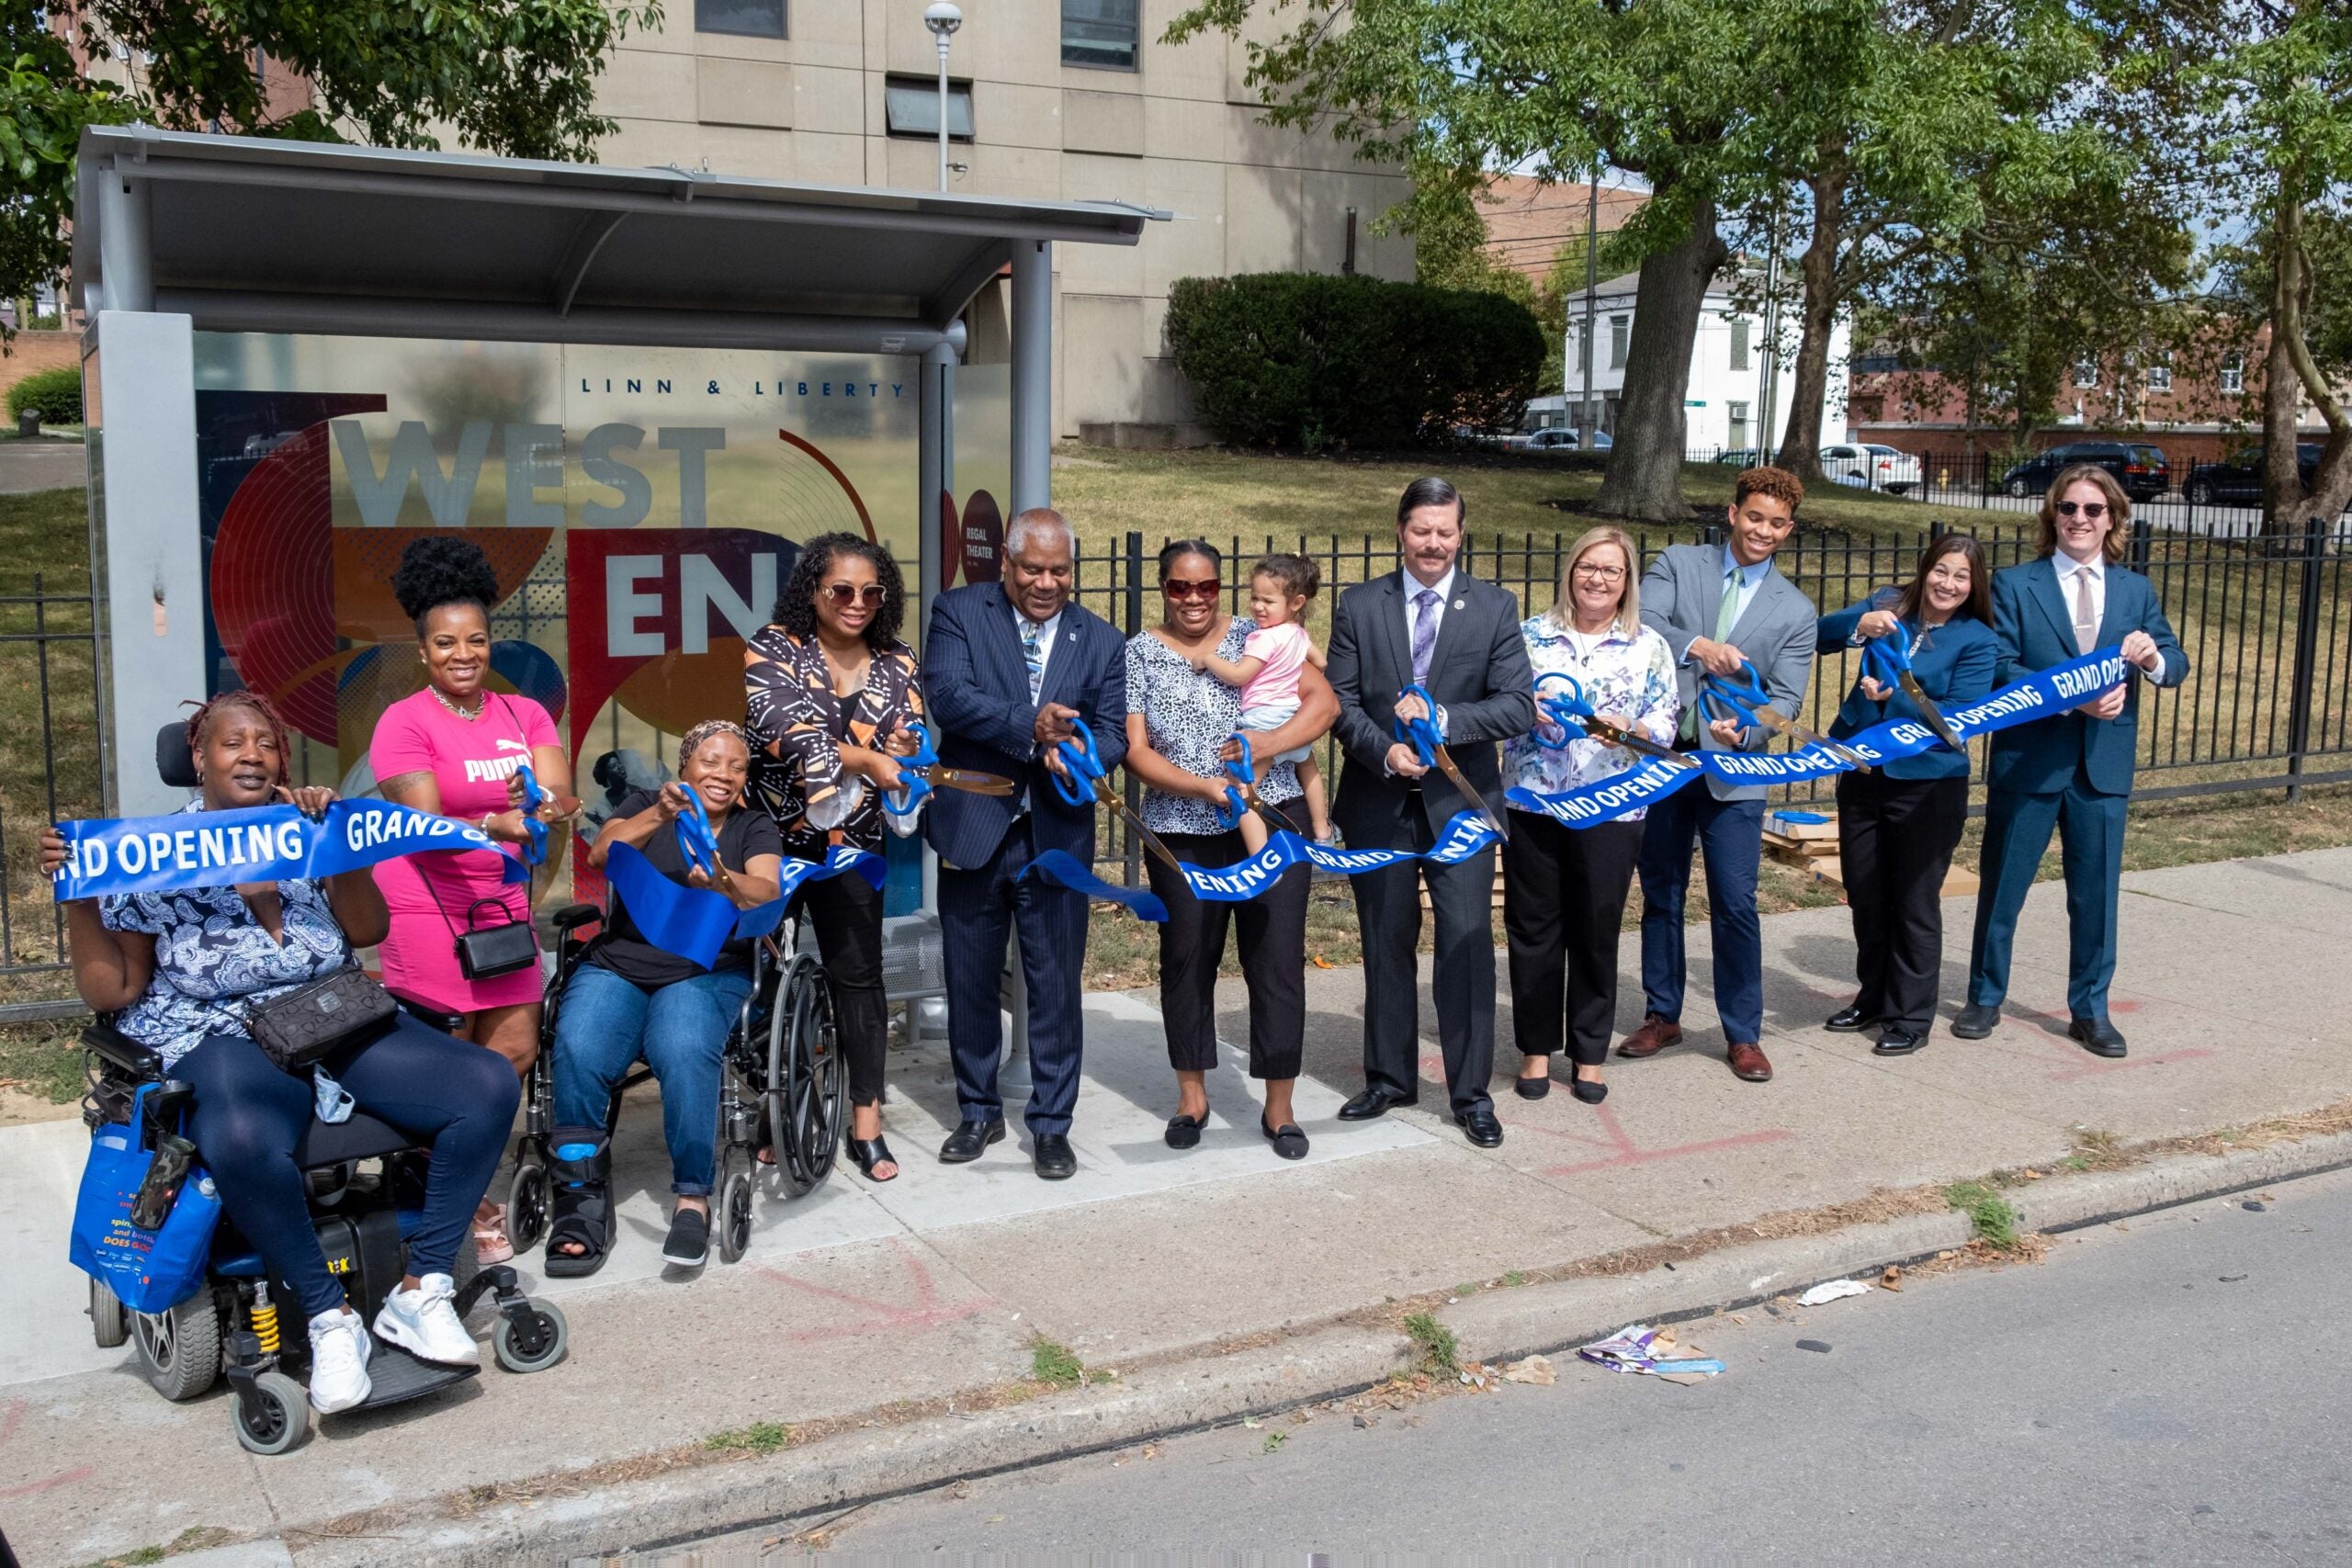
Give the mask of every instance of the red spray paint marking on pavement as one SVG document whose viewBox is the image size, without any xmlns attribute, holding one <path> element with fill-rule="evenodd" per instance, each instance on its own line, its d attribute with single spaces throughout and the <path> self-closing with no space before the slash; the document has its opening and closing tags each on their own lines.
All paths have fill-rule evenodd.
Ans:
<svg viewBox="0 0 2352 1568">
<path fill-rule="evenodd" d="M 85 1464 L 32 1482 L 0 1489 L 0 1500 L 17 1498 L 89 1479 L 96 1474 L 95 1464 Z M 17 1435 L 24 1421 L 28 1408 L 27 1401 L 19 1398 L 10 1401 L 4 1416 L 0 1416 L 0 1448 L 4 1448 Z"/>
<path fill-rule="evenodd" d="M 850 1323 L 797 1330 L 786 1336 L 792 1344 L 810 1344 L 865 1334 L 879 1329 L 922 1328 L 944 1325 L 971 1318 L 993 1303 L 987 1296 L 963 1303 L 942 1303 L 928 1267 L 898 1237 L 889 1244 L 905 1263 L 913 1299 L 911 1304 L 859 1296 L 800 1280 L 774 1266 L 762 1267 L 758 1272 L 794 1290 L 857 1309 L 857 1318 Z"/>
<path fill-rule="evenodd" d="M 1513 1123 L 1607 1152 L 1604 1157 L 1545 1168 L 1539 1173 L 1548 1177 L 1566 1176 L 1602 1169 L 1619 1168 L 1713 1151 L 1780 1142 L 1794 1135 L 1788 1129 L 1768 1129 L 1662 1148 L 1644 1149 L 1623 1129 L 1615 1111 L 1605 1103 L 1595 1113 L 1607 1138 L 1599 1139 L 1547 1127 Z"/>
</svg>

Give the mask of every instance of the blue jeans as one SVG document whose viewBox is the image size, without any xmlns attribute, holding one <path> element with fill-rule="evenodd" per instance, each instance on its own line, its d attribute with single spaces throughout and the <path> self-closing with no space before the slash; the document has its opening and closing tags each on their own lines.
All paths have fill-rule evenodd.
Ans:
<svg viewBox="0 0 2352 1568">
<path fill-rule="evenodd" d="M 1694 840 L 1702 852 L 1706 877 L 1712 934 L 1714 1000 L 1728 1043 L 1759 1043 L 1763 1006 L 1760 929 L 1756 903 L 1765 801 L 1758 799 L 1723 801 L 1702 781 L 1662 799 L 1649 808 L 1637 867 L 1645 901 L 1642 926 L 1643 975 L 1647 1011 L 1679 1021 L 1683 1009 L 1686 976 L 1684 913 Z"/>
<path fill-rule="evenodd" d="M 715 1175 L 717 1122 L 723 1047 L 750 988 L 750 976 L 739 971 L 695 976 L 649 992 L 591 962 L 575 970 L 563 994 L 556 1032 L 555 1122 L 561 1126 L 605 1127 L 614 1089 L 640 1057 L 649 1064 L 662 1090 L 665 1140 L 673 1163 L 673 1191 L 679 1196 L 709 1196 Z"/>
</svg>

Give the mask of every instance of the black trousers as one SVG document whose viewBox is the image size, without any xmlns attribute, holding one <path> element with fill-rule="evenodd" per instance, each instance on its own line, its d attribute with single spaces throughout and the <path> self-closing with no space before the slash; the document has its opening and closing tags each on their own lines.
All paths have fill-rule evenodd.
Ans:
<svg viewBox="0 0 2352 1568">
<path fill-rule="evenodd" d="M 1854 931 L 1860 987 L 1856 1003 L 1863 1016 L 1915 1034 L 1928 1033 L 1936 1012 L 1942 953 L 1941 889 L 1966 818 L 1967 779 L 1902 780 L 1855 772 L 1839 775 L 1837 785 L 1841 864 Z"/>
<path fill-rule="evenodd" d="M 1305 1012 L 1305 922 L 1312 870 L 1304 864 L 1291 869 L 1257 897 L 1232 903 L 1202 900 L 1156 857 L 1146 856 L 1150 886 L 1167 907 L 1169 919 L 1159 931 L 1159 987 L 1170 1065 L 1174 1070 L 1208 1072 L 1217 1065 L 1215 987 L 1229 927 L 1237 927 L 1250 1009 L 1250 1077 L 1263 1080 L 1295 1079 L 1301 1072 Z M 1248 854 L 1238 831 L 1210 835 L 1166 833 L 1160 839 L 1179 859 L 1213 869 L 1235 863 Z"/>
<path fill-rule="evenodd" d="M 1613 1032 L 1619 973 L 1618 953 L 1622 919 L 1645 831 L 1642 821 L 1611 822 L 1577 829 L 1532 812 L 1513 812 L 1511 839 L 1504 847 L 1505 922 L 1516 1046 L 1522 1054 L 1548 1055 L 1562 1050 L 1564 1033 L 1575 1063 L 1597 1066 L 1603 1061 Z"/>
<path fill-rule="evenodd" d="M 859 1106 L 879 1103 L 884 1094 L 888 1021 L 882 960 L 883 894 L 853 872 L 803 886 L 795 905 L 808 911 L 832 994 L 838 1040 L 848 1069 L 851 1100 Z"/>
<path fill-rule="evenodd" d="M 1350 878 L 1359 916 L 1365 968 L 1365 1074 L 1367 1085 L 1400 1098 L 1417 1097 L 1419 1081 L 1418 947 L 1421 922 L 1419 883 L 1426 878 L 1435 919 L 1434 1003 L 1452 1109 L 1458 1114 L 1490 1107 L 1496 981 L 1491 912 L 1495 852 L 1490 847 L 1453 866 L 1411 861 Z M 1405 795 L 1395 827 L 1355 848 L 1431 849 L 1435 840 L 1417 791 Z"/>
</svg>

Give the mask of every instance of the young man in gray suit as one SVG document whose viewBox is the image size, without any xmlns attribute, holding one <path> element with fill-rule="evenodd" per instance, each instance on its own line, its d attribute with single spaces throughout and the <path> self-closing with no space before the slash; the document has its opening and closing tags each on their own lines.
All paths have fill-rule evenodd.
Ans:
<svg viewBox="0 0 2352 1568">
<path fill-rule="evenodd" d="M 1792 474 L 1770 467 L 1746 469 L 1736 479 L 1726 544 L 1668 547 L 1644 574 L 1640 593 L 1641 619 L 1662 635 L 1678 662 L 1681 747 L 1687 750 L 1763 750 L 1770 731 L 1741 725 L 1736 718 L 1709 720 L 1698 710 L 1698 682 L 1707 672 L 1738 680 L 1744 664 L 1753 662 L 1778 712 L 1796 716 L 1815 656 L 1817 611 L 1807 597 L 1773 569 L 1773 555 L 1793 530 L 1804 487 Z M 1642 1058 L 1679 1042 L 1686 978 L 1684 911 L 1694 838 L 1703 855 L 1710 902 L 1714 998 L 1733 1073 L 1747 1082 L 1768 1082 L 1772 1069 L 1760 1046 L 1762 1010 L 1761 943 L 1756 900 L 1766 789 L 1710 778 L 1683 787 L 1649 808 L 1639 863 L 1645 1021 L 1618 1047 L 1621 1057 Z"/>
<path fill-rule="evenodd" d="M 1498 815 L 1504 810 L 1496 742 L 1530 731 L 1535 719 L 1532 673 L 1514 595 L 1456 570 L 1466 507 L 1455 486 L 1442 478 L 1424 478 L 1407 488 L 1396 512 L 1402 570 L 1347 590 L 1337 601 L 1328 652 L 1328 677 L 1340 705 L 1335 731 L 1348 757 L 1331 816 L 1351 848 L 1430 850 L 1448 819 L 1470 804 L 1443 773 L 1422 766 L 1413 747 L 1394 739 L 1393 721 L 1425 714 L 1419 698 L 1401 698 L 1408 684 L 1426 688 L 1436 706 L 1434 721 L 1464 778 Z M 1492 846 L 1452 866 L 1409 862 L 1352 877 L 1365 964 L 1365 1089 L 1341 1108 L 1343 1120 L 1367 1120 L 1418 1100 L 1419 883 L 1426 878 L 1436 923 L 1435 1003 L 1453 1114 L 1473 1144 L 1491 1148 L 1503 1139 L 1489 1097 L 1496 986 L 1491 898 L 1495 874 Z"/>
</svg>

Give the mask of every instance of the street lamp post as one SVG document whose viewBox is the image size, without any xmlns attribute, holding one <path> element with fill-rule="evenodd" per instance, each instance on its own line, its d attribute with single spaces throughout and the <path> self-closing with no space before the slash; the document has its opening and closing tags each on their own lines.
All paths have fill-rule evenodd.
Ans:
<svg viewBox="0 0 2352 1568">
<path fill-rule="evenodd" d="M 960 27 L 963 18 L 961 9 L 950 0 L 935 0 L 924 12 L 924 24 L 935 37 L 938 57 L 938 189 L 944 194 L 949 188 L 950 156 L 949 107 L 950 90 L 948 71 L 951 37 Z"/>
</svg>

